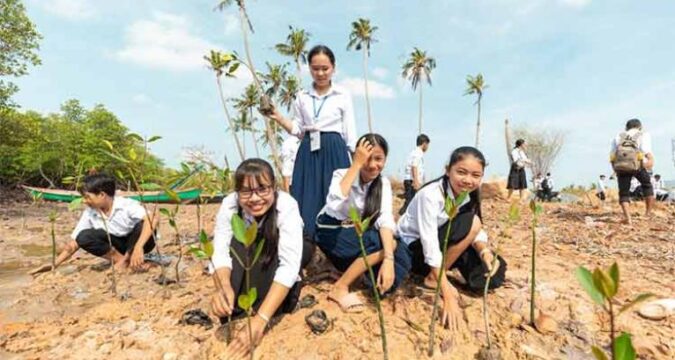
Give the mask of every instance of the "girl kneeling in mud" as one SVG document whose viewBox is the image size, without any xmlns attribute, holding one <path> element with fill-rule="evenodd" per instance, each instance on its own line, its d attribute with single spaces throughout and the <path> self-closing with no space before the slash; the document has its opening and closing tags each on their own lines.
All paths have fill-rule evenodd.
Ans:
<svg viewBox="0 0 675 360">
<path fill-rule="evenodd" d="M 225 316 L 232 315 L 233 318 L 244 316 L 244 311 L 237 304 L 238 295 L 246 292 L 244 269 L 238 261 L 233 261 L 232 252 L 236 252 L 240 259 L 244 259 L 247 249 L 233 237 L 231 221 L 234 214 L 241 216 L 248 225 L 255 220 L 258 224 L 257 240 L 249 249 L 249 258 L 253 259 L 256 244 L 264 238 L 264 243 L 261 255 L 258 261 L 249 272 L 250 287 L 257 289 L 257 298 L 253 306 L 256 314 L 252 320 L 252 331 L 254 346 L 260 342 L 270 318 L 278 314 L 292 312 L 297 302 L 301 286 L 299 275 L 300 271 L 310 260 L 314 244 L 303 244 L 303 224 L 296 201 L 287 193 L 276 190 L 276 184 L 273 168 L 263 159 L 248 159 L 241 163 L 235 172 L 235 191 L 224 199 L 217 215 L 215 227 L 213 263 L 215 267 L 213 277 L 218 289 L 218 282 L 223 286 L 224 294 L 216 289 L 211 304 L 213 313 L 221 318 L 221 322 L 227 322 Z M 233 357 L 243 356 L 250 348 L 248 332 L 242 330 L 228 347 L 228 353 Z"/>
<path fill-rule="evenodd" d="M 438 277 L 442 275 L 441 286 L 441 294 L 443 298 L 442 315 L 440 319 L 443 326 L 456 330 L 462 317 L 458 303 L 458 293 L 445 276 L 446 269 L 458 268 L 471 290 L 482 290 L 485 284 L 487 271 L 493 274 L 489 286 L 494 289 L 504 282 L 506 267 L 504 260 L 500 257 L 497 266 L 492 267 L 494 255 L 487 246 L 487 234 L 481 230 L 481 207 L 479 189 L 484 173 L 486 162 L 482 153 L 474 147 L 459 147 L 452 153 L 444 175 L 424 185 L 417 193 L 397 224 L 397 236 L 411 257 L 412 271 L 425 277 L 424 286 L 435 290 Z M 463 192 L 470 193 L 460 205 L 457 215 L 450 224 L 444 206 L 446 197 L 456 198 Z M 442 254 L 442 246 L 447 229 L 451 224 L 451 228 L 444 267 L 441 268 Z"/>
<path fill-rule="evenodd" d="M 393 235 L 396 227 L 392 212 L 392 191 L 390 181 L 382 175 L 388 152 L 388 146 L 386 140 L 378 134 L 366 134 L 358 140 L 352 164 L 348 169 L 339 169 L 334 171 L 325 205 L 318 215 L 315 236 L 317 244 L 334 266 L 343 273 L 333 286 L 327 298 L 337 303 L 344 312 L 359 312 L 364 309 L 363 304 L 356 294 L 349 292 L 349 286 L 368 270 L 361 256 L 361 249 L 354 226 L 350 220 L 349 213 L 350 207 L 354 206 L 363 219 L 372 217 L 369 228 L 363 235 L 363 241 L 369 264 L 374 267 L 374 272 L 377 276 L 377 287 L 382 294 L 395 289 L 407 274 L 410 265 L 401 262 L 409 259 L 402 250 L 397 247 Z"/>
</svg>

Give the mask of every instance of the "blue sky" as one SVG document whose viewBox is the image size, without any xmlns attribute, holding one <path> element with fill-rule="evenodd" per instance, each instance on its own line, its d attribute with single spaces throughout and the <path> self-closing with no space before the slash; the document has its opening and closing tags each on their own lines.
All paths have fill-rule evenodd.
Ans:
<svg viewBox="0 0 675 360">
<path fill-rule="evenodd" d="M 311 32 L 311 44 L 323 43 L 334 49 L 337 59 L 336 81 L 352 89 L 359 133 L 368 129 L 363 96 L 361 53 L 345 50 L 351 22 L 363 16 L 379 27 L 368 65 L 375 130 L 389 139 L 391 149 L 386 173 L 399 176 L 407 154 L 413 147 L 417 126 L 418 96 L 400 76 L 401 64 L 415 45 L 436 59 L 437 67 L 432 74 L 433 86 L 424 88 L 424 131 L 433 139 L 426 160 L 427 176 L 439 175 L 452 149 L 475 142 L 475 98 L 463 95 L 466 75 L 482 72 L 488 85 L 483 100 L 481 148 L 490 161 L 486 177 L 507 175 L 508 169 L 503 132 L 503 120 L 508 117 L 513 125 L 566 131 L 567 141 L 553 169 L 558 184 L 589 184 L 600 173 L 609 173 L 608 156 L 609 141 L 631 117 L 638 117 L 652 134 L 658 171 L 667 179 L 675 178 L 670 139 L 675 137 L 675 49 L 670 45 L 675 39 L 675 1 L 517 0 L 451 1 L 257 1 L 248 1 L 249 12 L 256 31 L 251 40 L 254 60 L 259 68 L 267 61 L 282 63 L 290 60 L 273 52 L 273 45 L 284 40 L 290 24 Z M 40 54 L 44 64 L 16 82 L 21 88 L 15 99 L 25 109 L 54 113 L 66 99 L 77 98 L 88 108 L 100 102 L 116 114 L 133 132 L 164 137 L 152 149 L 172 167 L 179 163 L 184 147 L 204 145 L 221 165 L 225 152 L 232 164 L 237 158 L 217 93 L 214 77 L 201 58 L 211 49 L 244 51 L 236 11 L 213 12 L 215 1 L 163 1 L 25 0 L 29 15 L 43 35 Z M 226 95 L 236 96 L 251 78 L 242 72 L 238 79 L 224 81 Z M 310 82 L 305 71 L 304 84 Z"/>
</svg>

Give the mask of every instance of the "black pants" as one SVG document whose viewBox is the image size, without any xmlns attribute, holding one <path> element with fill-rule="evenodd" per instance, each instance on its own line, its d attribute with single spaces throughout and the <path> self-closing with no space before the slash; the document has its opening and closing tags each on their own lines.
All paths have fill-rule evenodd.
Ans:
<svg viewBox="0 0 675 360">
<path fill-rule="evenodd" d="M 606 200 L 606 196 L 604 191 L 603 191 L 596 193 L 596 195 L 601 201 L 605 201 Z"/>
<path fill-rule="evenodd" d="M 134 227 L 130 233 L 125 236 L 119 237 L 111 234 L 109 243 L 106 231 L 102 229 L 87 229 L 83 230 L 77 235 L 76 240 L 78 246 L 93 255 L 101 257 L 110 252 L 110 243 L 119 253 L 123 254 L 132 251 L 141 234 L 144 222 L 140 220 Z M 154 235 L 144 244 L 144 253 L 150 252 L 155 246 Z"/>
<path fill-rule="evenodd" d="M 257 296 L 252 308 L 257 311 L 267 295 L 273 282 L 276 271 L 279 264 L 278 256 L 274 256 L 269 263 L 264 264 L 264 255 L 261 255 L 259 260 L 252 268 L 249 273 L 249 288 L 256 288 Z M 244 269 L 238 261 L 235 256 L 231 255 L 232 259 L 232 269 L 230 277 L 230 282 L 235 295 L 234 299 L 237 304 L 239 295 L 246 293 L 246 278 Z M 274 315 L 292 312 L 295 308 L 299 298 L 302 286 L 302 282 L 298 281 L 291 288 L 288 294 Z M 308 265 L 313 255 L 315 248 L 315 244 L 313 240 L 308 237 L 304 237 L 301 264 L 301 270 Z M 246 248 L 239 242 L 235 238 L 231 240 L 231 252 L 236 251 L 243 261 L 246 261 Z M 245 311 L 236 304 L 231 317 L 235 319 L 245 316 Z M 252 245 L 248 250 L 250 259 L 253 259 L 256 245 Z M 222 316 L 221 323 L 227 323 L 227 318 Z"/>
<path fill-rule="evenodd" d="M 617 179 L 619 190 L 619 203 L 629 202 L 631 197 L 630 188 L 630 184 L 633 177 L 635 177 L 640 183 L 641 188 L 643 197 L 650 197 L 654 195 L 653 187 L 651 183 L 651 177 L 649 173 L 646 169 L 642 168 L 634 173 L 627 173 L 617 174 Z"/>
<path fill-rule="evenodd" d="M 487 270 L 479 255 L 472 246 L 469 246 L 458 258 L 452 265 L 451 269 L 457 268 L 471 290 L 480 291 L 484 289 L 486 279 L 485 275 Z M 456 216 L 453 220 L 450 236 L 448 240 L 448 248 L 455 245 L 468 236 L 473 223 L 474 213 L 471 211 L 464 211 Z M 412 257 L 412 271 L 423 276 L 427 276 L 430 271 L 430 267 L 425 263 L 421 241 L 415 241 L 408 246 Z M 500 266 L 497 272 L 491 278 L 488 287 L 493 289 L 501 286 L 504 283 L 507 264 L 501 256 L 498 256 Z M 442 251 L 442 245 L 450 222 L 438 228 L 439 247 Z"/>
<path fill-rule="evenodd" d="M 416 193 L 416 191 L 413 186 L 413 181 L 411 180 L 404 180 L 404 191 L 405 201 L 403 205 L 399 211 L 399 215 L 403 215 Z"/>
</svg>

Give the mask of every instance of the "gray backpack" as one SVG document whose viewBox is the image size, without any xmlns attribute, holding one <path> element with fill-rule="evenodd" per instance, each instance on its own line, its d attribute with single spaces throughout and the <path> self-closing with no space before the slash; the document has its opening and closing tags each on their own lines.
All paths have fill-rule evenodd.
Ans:
<svg viewBox="0 0 675 360">
<path fill-rule="evenodd" d="M 632 137 L 625 132 L 620 134 L 620 139 L 617 145 L 612 164 L 613 169 L 617 174 L 622 173 L 635 173 L 641 168 L 640 151 L 638 141 L 640 134 L 639 133 Z"/>
</svg>

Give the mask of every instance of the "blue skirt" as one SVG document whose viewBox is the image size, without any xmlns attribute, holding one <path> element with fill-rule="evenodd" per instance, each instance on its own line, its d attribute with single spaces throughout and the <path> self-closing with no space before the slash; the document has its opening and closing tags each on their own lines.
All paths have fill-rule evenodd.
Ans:
<svg viewBox="0 0 675 360">
<path fill-rule="evenodd" d="M 319 247 L 326 256 L 339 271 L 344 272 L 355 261 L 360 259 L 362 255 L 360 246 L 356 232 L 353 227 L 345 227 L 327 228 L 317 227 L 315 238 Z M 393 285 L 387 293 L 393 292 L 405 279 L 409 273 L 412 266 L 408 248 L 404 243 L 399 242 L 396 247 L 394 254 L 394 263 L 395 279 Z M 363 241 L 365 250 L 368 255 L 374 253 L 383 249 L 382 242 L 378 230 L 371 226 L 363 235 Z M 317 219 L 317 223 L 324 225 L 336 226 L 342 223 L 329 215 L 323 214 Z M 377 276 L 381 264 L 373 266 L 374 275 Z M 367 278 L 367 285 L 372 286 L 368 277 Z"/>
<path fill-rule="evenodd" d="M 307 133 L 302 140 L 296 157 L 292 179 L 291 194 L 298 203 L 301 216 L 303 220 L 305 234 L 314 238 L 316 217 L 325 204 L 334 170 L 348 168 L 351 164 L 348 148 L 341 135 L 336 132 L 321 132 L 321 148 L 313 153 L 310 149 L 310 137 Z"/>
</svg>

